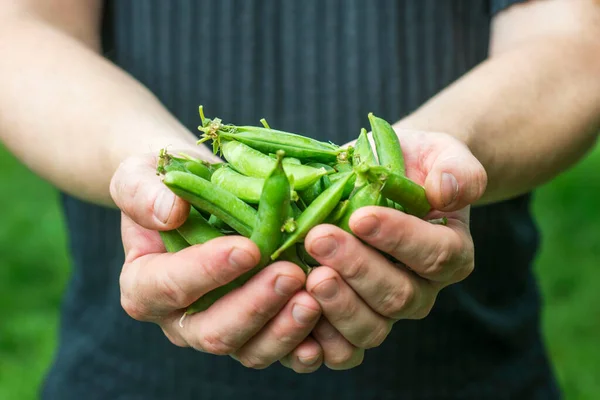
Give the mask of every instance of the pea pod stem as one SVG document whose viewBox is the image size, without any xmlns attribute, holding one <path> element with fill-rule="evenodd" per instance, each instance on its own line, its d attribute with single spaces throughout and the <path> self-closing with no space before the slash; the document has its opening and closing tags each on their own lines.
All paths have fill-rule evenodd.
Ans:
<svg viewBox="0 0 600 400">
<path fill-rule="evenodd" d="M 240 234 L 247 237 L 251 236 L 253 230 L 256 223 L 256 218 L 257 214 L 256 210 L 229 192 L 211 183 L 211 182 L 192 174 L 176 171 L 166 173 L 163 180 L 165 185 L 171 189 L 175 194 L 191 204 L 198 209 L 205 211 L 218 217 Z"/>
</svg>

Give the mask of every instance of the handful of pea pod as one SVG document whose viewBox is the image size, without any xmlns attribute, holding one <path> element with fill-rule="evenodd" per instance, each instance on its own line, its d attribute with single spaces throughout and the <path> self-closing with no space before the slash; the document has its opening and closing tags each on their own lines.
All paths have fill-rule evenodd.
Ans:
<svg viewBox="0 0 600 400">
<path fill-rule="evenodd" d="M 303 241 L 308 232 L 319 223 L 334 224 L 350 233 L 349 221 L 353 212 L 364 206 L 379 206 L 390 207 L 423 218 L 430 210 L 424 188 L 406 177 L 403 153 L 398 139 L 390 123 L 369 113 L 369 120 L 375 145 L 375 152 L 368 139 L 366 130 L 362 129 L 354 146 L 342 147 L 332 143 L 320 141 L 297 134 L 271 129 L 265 119 L 261 120 L 262 126 L 237 126 L 223 123 L 219 118 L 207 119 L 200 105 L 201 137 L 197 144 L 212 140 L 214 152 L 222 155 L 224 162 L 212 164 L 184 155 L 173 155 L 161 150 L 156 171 L 163 177 L 164 184 L 177 195 L 192 205 L 190 215 L 184 224 L 176 230 L 160 233 L 167 251 L 174 252 L 221 236 L 235 234 L 250 238 L 259 248 L 262 258 L 257 266 L 228 284 L 208 293 L 187 308 L 186 315 L 203 311 L 220 298 L 246 282 L 262 269 L 276 260 L 285 260 L 296 263 L 308 274 L 317 263 L 304 248 Z"/>
</svg>

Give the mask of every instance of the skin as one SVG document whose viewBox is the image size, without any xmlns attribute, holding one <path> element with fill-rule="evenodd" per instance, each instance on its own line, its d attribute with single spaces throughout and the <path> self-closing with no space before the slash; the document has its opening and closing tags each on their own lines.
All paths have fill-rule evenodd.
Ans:
<svg viewBox="0 0 600 400">
<path fill-rule="evenodd" d="M 208 245 L 196 245 L 174 254 L 167 254 L 156 231 L 174 229 L 182 224 L 190 206 L 164 188 L 154 171 L 157 151 L 166 146 L 202 159 L 217 161 L 208 149 L 195 146 L 195 139 L 144 86 L 98 55 L 101 0 L 31 0 L 19 2 L 0 2 L 0 88 L 0 139 L 22 162 L 61 190 L 91 202 L 119 208 L 122 212 L 122 236 L 126 257 L 120 280 L 122 308 L 133 318 L 158 324 L 174 344 L 233 357 L 249 368 L 263 368 L 277 361 L 299 373 L 313 372 L 323 364 L 332 369 L 347 369 L 361 364 L 366 349 L 381 345 L 396 319 L 426 317 L 440 289 L 466 277 L 473 268 L 473 244 L 468 230 L 469 204 L 499 201 L 527 192 L 574 164 L 594 144 L 600 119 L 600 22 L 600 4 L 595 0 L 562 0 L 534 1 L 512 7 L 494 18 L 490 58 L 394 126 L 405 151 L 408 176 L 426 187 L 429 201 L 438 211 L 430 217 L 448 216 L 448 226 L 432 225 L 389 209 L 370 207 L 356 211 L 349 224 L 359 238 L 396 258 L 398 265 L 387 262 L 342 230 L 325 224 L 314 228 L 306 238 L 306 249 L 325 266 L 312 271 L 302 291 L 305 274 L 294 264 L 280 261 L 264 269 L 245 286 L 226 296 L 205 312 L 188 317 L 182 329 L 178 323 L 183 308 L 203 294 L 236 278 L 258 262 L 260 252 L 250 240 L 236 236 L 215 239 Z M 322 284 L 337 282 L 337 295 L 329 299 L 316 295 Z M 375 294 L 372 282 L 380 282 L 384 290 Z M 374 223 L 375 233 L 365 233 Z"/>
</svg>

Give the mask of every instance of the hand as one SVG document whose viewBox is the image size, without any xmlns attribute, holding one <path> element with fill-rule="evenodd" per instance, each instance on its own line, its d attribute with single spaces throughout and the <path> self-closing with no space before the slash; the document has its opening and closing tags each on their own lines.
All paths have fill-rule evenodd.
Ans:
<svg viewBox="0 0 600 400">
<path fill-rule="evenodd" d="M 247 367 L 259 369 L 264 368 L 290 353 L 311 358 L 311 365 L 305 366 L 300 363 L 294 368 L 301 372 L 309 372 L 321 366 L 321 348 L 315 340 L 307 337 L 313 329 L 321 314 L 319 305 L 303 288 L 306 276 L 298 266 L 288 262 L 277 262 L 264 269 L 242 287 L 228 294 L 204 312 L 187 316 L 181 328 L 179 321 L 186 307 L 206 293 L 233 280 L 256 265 L 260 256 L 257 246 L 247 238 L 236 236 L 217 238 L 203 245 L 195 245 L 176 253 L 166 253 L 157 230 L 173 229 L 181 225 L 189 214 L 189 205 L 164 186 L 155 172 L 156 158 L 151 155 L 127 159 L 117 170 L 111 182 L 111 196 L 122 212 L 122 237 L 126 257 L 120 278 L 121 302 L 125 311 L 135 320 L 157 323 L 170 341 L 176 345 L 214 354 L 231 356 Z"/>
<path fill-rule="evenodd" d="M 469 206 L 482 196 L 487 182 L 485 170 L 470 152 L 467 147 L 449 135 L 428 132 L 398 131 L 406 158 L 407 173 L 410 178 L 425 186 L 428 198 L 434 209 L 427 218 L 448 217 L 448 226 L 435 225 L 410 215 L 385 207 L 365 207 L 356 211 L 349 222 L 355 237 L 332 225 L 320 225 L 311 230 L 305 240 L 306 249 L 323 266 L 314 269 L 308 277 L 306 288 L 322 306 L 323 317 L 312 333 L 324 351 L 324 362 L 330 369 L 347 369 L 360 365 L 364 356 L 364 350 L 381 345 L 395 322 L 401 319 L 421 319 L 428 315 L 440 290 L 467 277 L 474 269 L 474 250 L 469 228 Z M 385 258 L 377 249 L 391 256 Z"/>
</svg>

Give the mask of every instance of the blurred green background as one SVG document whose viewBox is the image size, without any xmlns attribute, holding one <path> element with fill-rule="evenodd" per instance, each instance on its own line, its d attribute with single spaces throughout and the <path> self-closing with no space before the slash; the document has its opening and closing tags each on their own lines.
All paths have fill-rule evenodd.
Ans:
<svg viewBox="0 0 600 400">
<path fill-rule="evenodd" d="M 61 294 L 69 274 L 69 260 L 66 248 L 64 222 L 58 207 L 58 193 L 48 184 L 32 174 L 0 145 L 0 314 L 0 399 L 21 400 L 33 399 L 53 354 Z M 545 298 L 544 332 L 559 379 L 567 399 L 600 399 L 600 147 L 596 147 L 582 162 L 539 190 L 535 198 L 534 209 L 542 234 L 542 247 L 536 266 Z"/>
</svg>

